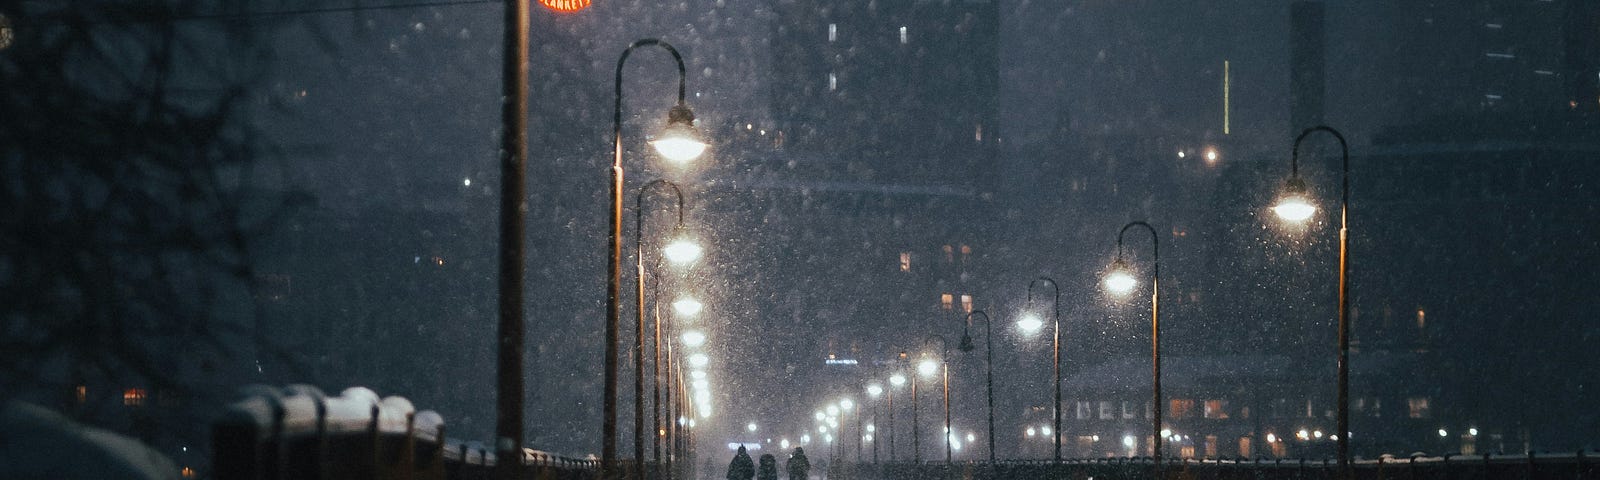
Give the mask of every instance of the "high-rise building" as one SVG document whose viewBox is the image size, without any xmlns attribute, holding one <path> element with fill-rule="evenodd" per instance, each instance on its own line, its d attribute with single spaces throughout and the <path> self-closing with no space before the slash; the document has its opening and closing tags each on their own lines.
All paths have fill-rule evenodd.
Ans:
<svg viewBox="0 0 1600 480">
<path fill-rule="evenodd" d="M 1587 0 L 1545 0 L 1539 1 L 1481 0 L 1470 2 L 1430 2 L 1414 6 L 1400 29 L 1402 46 L 1396 53 L 1411 70 L 1396 76 L 1397 97 L 1409 102 L 1401 114 L 1409 118 L 1433 117 L 1480 112 L 1544 112 L 1562 110 L 1600 110 L 1600 78 L 1596 77 L 1600 62 L 1594 54 L 1600 38 L 1600 4 Z"/>
</svg>

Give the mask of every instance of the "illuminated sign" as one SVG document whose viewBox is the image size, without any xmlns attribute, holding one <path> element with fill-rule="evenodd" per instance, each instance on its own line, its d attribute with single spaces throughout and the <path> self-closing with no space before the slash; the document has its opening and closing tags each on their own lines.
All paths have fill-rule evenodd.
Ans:
<svg viewBox="0 0 1600 480">
<path fill-rule="evenodd" d="M 830 358 L 825 360 L 825 365 L 857 365 L 858 361 L 854 359 L 840 359 Z"/>
<path fill-rule="evenodd" d="M 540 4 L 549 9 L 554 11 L 566 13 L 575 12 L 590 6 L 592 0 L 539 0 Z"/>
</svg>

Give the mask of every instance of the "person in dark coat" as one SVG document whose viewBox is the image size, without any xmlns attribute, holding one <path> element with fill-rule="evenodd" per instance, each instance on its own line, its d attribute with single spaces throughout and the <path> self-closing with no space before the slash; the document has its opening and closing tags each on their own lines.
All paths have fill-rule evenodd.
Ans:
<svg viewBox="0 0 1600 480">
<path fill-rule="evenodd" d="M 759 459 L 759 465 L 757 473 L 757 480 L 778 480 L 778 475 L 776 461 L 774 456 L 770 454 L 764 454 Z"/>
<path fill-rule="evenodd" d="M 786 468 L 789 475 L 789 480 L 807 480 L 810 467 L 809 461 L 805 455 L 802 448 L 796 447 L 787 463 Z"/>
<path fill-rule="evenodd" d="M 745 446 L 740 446 L 735 456 L 729 465 L 726 477 L 729 480 L 751 480 L 755 474 L 755 470 L 754 463 L 747 453 Z"/>
</svg>

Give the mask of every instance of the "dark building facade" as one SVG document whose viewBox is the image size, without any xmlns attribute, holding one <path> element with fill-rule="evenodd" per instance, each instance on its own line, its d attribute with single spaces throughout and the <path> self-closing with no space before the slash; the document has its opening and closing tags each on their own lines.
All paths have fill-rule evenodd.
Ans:
<svg viewBox="0 0 1600 480">
<path fill-rule="evenodd" d="M 1407 102 L 1403 116 L 1418 118 L 1465 112 L 1503 113 L 1507 112 L 1600 111 L 1600 62 L 1593 53 L 1600 47 L 1600 3 L 1589 0 L 1561 0 L 1539 1 L 1482 0 L 1471 2 L 1430 2 L 1412 7 L 1400 29 L 1404 47 L 1396 51 L 1410 71 L 1397 76 L 1397 97 Z"/>
</svg>

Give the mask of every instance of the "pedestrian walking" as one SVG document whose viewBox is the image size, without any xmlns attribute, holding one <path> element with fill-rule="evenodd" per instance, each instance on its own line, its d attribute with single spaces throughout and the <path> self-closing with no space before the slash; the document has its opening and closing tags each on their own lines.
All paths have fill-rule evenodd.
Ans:
<svg viewBox="0 0 1600 480">
<path fill-rule="evenodd" d="M 757 480 L 779 480 L 775 457 L 770 454 L 764 454 L 759 459 L 759 465 L 757 473 Z"/>
<path fill-rule="evenodd" d="M 793 452 L 786 465 L 789 480 L 807 480 L 809 475 L 810 465 L 808 458 L 806 457 L 802 448 L 796 447 Z"/>
<path fill-rule="evenodd" d="M 741 445 L 737 450 L 737 453 L 729 465 L 726 477 L 727 480 L 752 480 L 755 474 L 755 468 L 754 463 L 748 454 L 745 447 Z"/>
</svg>

